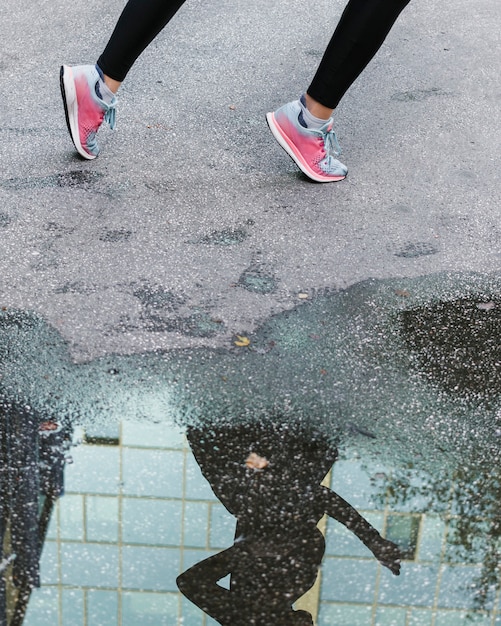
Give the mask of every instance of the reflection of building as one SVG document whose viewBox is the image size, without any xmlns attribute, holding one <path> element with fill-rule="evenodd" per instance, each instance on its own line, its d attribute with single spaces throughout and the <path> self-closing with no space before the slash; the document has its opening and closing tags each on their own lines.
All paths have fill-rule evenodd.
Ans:
<svg viewBox="0 0 501 626">
<path fill-rule="evenodd" d="M 0 625 L 20 626 L 23 621 L 32 590 L 40 585 L 39 563 L 41 550 L 55 501 L 63 494 L 64 488 L 63 474 L 67 447 L 70 437 L 69 430 L 51 421 L 42 421 L 30 412 L 21 408 L 10 407 L 0 413 Z"/>
<path fill-rule="evenodd" d="M 65 625 L 112 626 L 116 624 L 149 626 L 174 625 L 182 614 L 186 624 L 203 624 L 200 610 L 181 598 L 174 581 L 182 569 L 232 543 L 235 524 L 204 481 L 182 435 L 166 426 L 124 423 L 119 431 L 86 437 L 94 443 L 77 446 L 73 451 L 74 463 L 66 468 L 66 494 L 58 506 L 49 530 L 42 560 L 43 589 L 33 595 L 26 624 L 33 626 L 61 624 Z"/>
<path fill-rule="evenodd" d="M 188 566 L 233 543 L 234 520 L 216 499 L 201 474 L 182 435 L 165 425 L 123 423 L 118 430 L 94 436 L 87 434 L 88 443 L 74 448 L 74 464 L 66 468 L 66 495 L 58 502 L 42 557 L 42 589 L 34 591 L 28 613 L 27 626 L 138 626 L 159 626 L 166 625 L 201 626 L 214 623 L 181 597 L 175 585 L 175 577 Z M 440 563 L 440 557 L 445 553 L 446 525 L 437 515 L 414 515 L 420 503 L 410 502 L 398 511 L 381 510 L 375 500 L 376 488 L 372 486 L 369 477 L 385 469 L 373 466 L 366 473 L 359 460 L 337 462 L 333 471 L 333 488 L 354 505 L 379 529 L 387 527 L 392 539 L 406 546 L 413 559 L 404 563 L 401 576 L 397 578 L 380 566 L 361 542 L 341 525 L 329 519 L 327 529 L 327 549 L 323 564 L 318 609 L 319 625 L 366 626 L 456 626 L 464 621 L 463 609 L 468 607 L 469 595 L 460 588 L 476 575 L 478 568 L 457 563 Z M 500 620 L 499 611 L 477 623 L 497 626 Z"/>
</svg>

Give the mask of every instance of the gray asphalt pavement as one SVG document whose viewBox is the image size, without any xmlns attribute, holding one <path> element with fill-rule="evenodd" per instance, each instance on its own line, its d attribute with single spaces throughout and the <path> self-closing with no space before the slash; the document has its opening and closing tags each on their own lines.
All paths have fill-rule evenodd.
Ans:
<svg viewBox="0 0 501 626">
<path fill-rule="evenodd" d="M 272 314 L 294 308 L 304 298 L 373 278 L 411 278 L 441 272 L 500 272 L 500 110 L 499 51 L 501 4 L 495 0 L 411 1 L 381 51 L 344 99 L 335 116 L 337 131 L 350 172 L 347 181 L 323 186 L 307 182 L 272 138 L 263 115 L 305 90 L 345 3 L 321 0 L 314 5 L 297 0 L 200 2 L 190 0 L 135 65 L 120 93 L 117 130 L 100 132 L 102 154 L 95 162 L 84 162 L 76 156 L 66 130 L 58 83 L 59 64 L 93 62 L 98 56 L 123 5 L 122 0 L 77 2 L 65 0 L 37 3 L 3 0 L 0 10 L 0 233 L 0 306 L 37 313 L 67 339 L 72 357 L 79 362 L 110 353 L 127 354 L 180 347 L 229 345 L 235 334 L 248 334 Z"/>
</svg>

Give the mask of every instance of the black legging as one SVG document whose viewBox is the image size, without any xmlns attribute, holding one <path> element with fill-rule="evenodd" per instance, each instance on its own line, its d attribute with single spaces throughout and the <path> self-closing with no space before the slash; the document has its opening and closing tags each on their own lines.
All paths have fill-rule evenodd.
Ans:
<svg viewBox="0 0 501 626">
<path fill-rule="evenodd" d="M 398 16 L 410 0 L 350 0 L 344 11 L 311 84 L 307 91 L 310 96 L 325 106 L 335 108 L 347 90 L 373 57 L 382 44 Z M 97 63 L 104 73 L 114 80 L 123 81 L 131 67 L 142 52 L 170 20 L 186 0 L 129 0 L 122 13 L 111 37 Z"/>
</svg>

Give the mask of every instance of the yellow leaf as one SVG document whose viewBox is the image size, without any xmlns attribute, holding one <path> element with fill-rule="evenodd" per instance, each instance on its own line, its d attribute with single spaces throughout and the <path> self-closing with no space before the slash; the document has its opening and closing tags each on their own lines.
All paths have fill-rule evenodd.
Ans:
<svg viewBox="0 0 501 626">
<path fill-rule="evenodd" d="M 246 347 L 250 345 L 250 339 L 244 336 L 241 336 L 237 335 L 237 340 L 233 342 L 236 346 L 241 347 Z"/>
</svg>

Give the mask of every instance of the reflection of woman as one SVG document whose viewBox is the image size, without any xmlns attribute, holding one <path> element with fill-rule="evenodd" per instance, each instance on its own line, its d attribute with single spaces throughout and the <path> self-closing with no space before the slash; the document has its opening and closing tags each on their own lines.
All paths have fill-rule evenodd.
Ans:
<svg viewBox="0 0 501 626">
<path fill-rule="evenodd" d="M 283 426 L 253 426 L 214 429 L 210 431 L 190 429 L 187 435 L 195 457 L 218 498 L 237 519 L 236 537 L 234 546 L 192 567 L 178 578 L 178 587 L 194 603 L 220 623 L 234 626 L 253 623 L 296 624 L 311 624 L 311 616 L 303 611 L 293 612 L 292 604 L 313 585 L 325 548 L 324 540 L 316 525 L 324 513 L 342 523 L 359 537 L 378 559 L 396 575 L 400 569 L 400 554 L 396 545 L 386 540 L 352 507 L 338 495 L 320 484 L 336 458 L 336 450 L 324 441 Z M 219 587 L 216 582 L 231 573 L 230 591 Z"/>
</svg>

